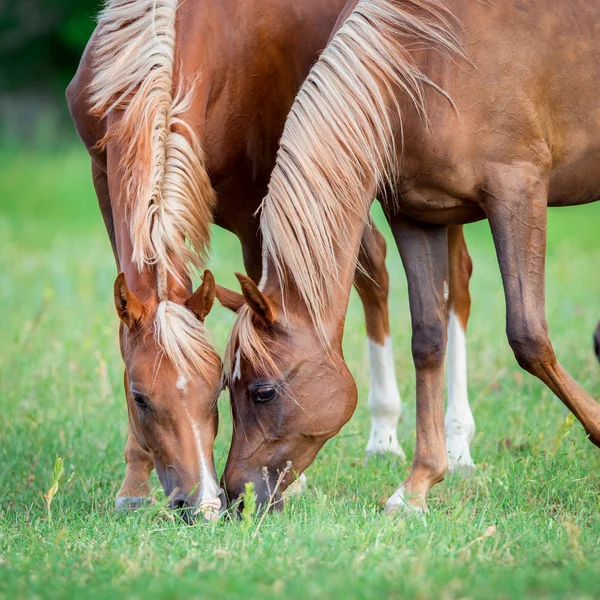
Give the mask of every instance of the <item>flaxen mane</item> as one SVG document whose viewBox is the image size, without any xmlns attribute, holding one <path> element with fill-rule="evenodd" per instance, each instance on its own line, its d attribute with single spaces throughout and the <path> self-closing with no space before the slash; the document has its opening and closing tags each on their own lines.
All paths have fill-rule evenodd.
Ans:
<svg viewBox="0 0 600 600">
<path fill-rule="evenodd" d="M 205 167 L 203 151 L 197 135 L 183 119 L 193 100 L 194 82 L 174 82 L 174 63 L 176 36 L 176 17 L 179 0 L 109 0 L 99 16 L 96 44 L 93 49 L 93 77 L 90 87 L 92 113 L 101 118 L 118 112 L 119 117 L 99 144 L 116 143 L 121 151 L 122 193 L 128 209 L 133 250 L 132 261 L 141 270 L 149 265 L 156 265 L 158 297 L 160 301 L 155 318 L 156 338 L 175 365 L 185 370 L 192 366 L 199 371 L 204 360 L 219 361 L 215 351 L 207 340 L 204 325 L 185 308 L 167 299 L 167 272 L 177 277 L 188 273 L 192 265 L 203 266 L 208 248 L 215 196 Z"/>
<path fill-rule="evenodd" d="M 315 64 L 297 96 L 286 122 L 268 192 L 261 206 L 261 227 L 266 255 L 276 269 L 282 286 L 291 279 L 307 307 L 320 337 L 325 341 L 324 317 L 338 293 L 339 274 L 336 253 L 350 252 L 350 236 L 347 214 L 360 215 L 366 222 L 374 193 L 382 184 L 393 181 L 397 171 L 397 154 L 391 122 L 399 108 L 393 97 L 399 88 L 405 92 L 426 124 L 425 87 L 430 86 L 445 95 L 419 68 L 411 54 L 412 49 L 432 48 L 448 56 L 463 55 L 459 40 L 452 30 L 458 26 L 452 14 L 437 0 L 361 0 Z M 264 353 L 258 332 L 248 324 L 250 314 L 246 312 L 237 319 L 230 344 L 249 358 Z"/>
<path fill-rule="evenodd" d="M 173 79 L 176 35 L 175 26 L 178 0 L 110 0 L 99 16 L 97 43 L 93 50 L 94 72 L 91 86 L 91 109 L 98 117 L 105 117 L 115 110 L 122 112 L 121 118 L 110 128 L 103 142 L 113 141 L 122 149 L 123 192 L 131 212 L 131 236 L 133 243 L 133 261 L 141 270 L 146 264 L 163 263 L 177 276 L 189 264 L 203 265 L 208 245 L 215 197 L 204 163 L 204 156 L 198 137 L 182 117 L 190 107 L 193 97 L 193 82 L 188 82 L 189 88 L 186 92 L 182 81 L 177 86 Z"/>
</svg>

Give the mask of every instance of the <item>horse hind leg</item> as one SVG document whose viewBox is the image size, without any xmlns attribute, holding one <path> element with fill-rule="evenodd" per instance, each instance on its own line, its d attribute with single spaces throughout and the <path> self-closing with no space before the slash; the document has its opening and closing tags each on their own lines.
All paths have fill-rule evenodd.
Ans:
<svg viewBox="0 0 600 600">
<path fill-rule="evenodd" d="M 537 167 L 532 165 L 506 169 L 496 174 L 486 187 L 488 193 L 484 206 L 491 227 L 505 290 L 508 339 L 517 360 L 522 367 L 545 383 L 571 411 L 581 423 L 594 444 L 600 447 L 600 406 L 571 376 L 558 362 L 549 338 L 545 314 L 545 259 L 546 251 L 548 175 Z"/>
<path fill-rule="evenodd" d="M 397 427 L 401 412 L 401 400 L 396 379 L 389 323 L 388 301 L 389 287 L 389 276 L 385 265 L 386 245 L 384 237 L 371 221 L 364 230 L 354 283 L 363 304 L 368 338 L 368 348 L 370 367 L 370 387 L 368 402 L 372 420 L 370 434 L 366 450 L 367 457 L 377 454 L 393 454 L 405 459 L 405 454 L 397 440 Z"/>
<path fill-rule="evenodd" d="M 468 399 L 466 333 L 471 303 L 469 288 L 469 283 L 472 272 L 472 262 L 465 243 L 462 226 L 451 226 L 448 231 L 449 269 L 449 294 L 448 305 L 449 317 L 448 328 L 447 373 L 448 402 L 445 420 L 448 469 L 466 476 L 471 474 L 475 467 L 470 452 L 470 444 L 475 432 L 475 423 Z"/>
</svg>

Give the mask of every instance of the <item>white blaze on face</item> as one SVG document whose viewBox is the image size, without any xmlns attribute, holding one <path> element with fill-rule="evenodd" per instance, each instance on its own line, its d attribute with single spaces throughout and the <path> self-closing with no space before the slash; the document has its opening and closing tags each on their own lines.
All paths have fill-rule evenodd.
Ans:
<svg viewBox="0 0 600 600">
<path fill-rule="evenodd" d="M 460 468 L 469 470 L 475 467 L 470 454 L 469 444 L 475 433 L 475 424 L 468 400 L 467 375 L 467 357 L 465 332 L 455 312 L 451 309 L 449 318 L 448 333 L 447 368 L 448 398 L 448 406 L 445 421 L 447 450 L 450 470 Z"/>
<path fill-rule="evenodd" d="M 189 381 L 185 375 L 181 374 L 180 375 L 176 383 L 176 389 L 185 393 L 187 392 L 187 385 Z"/>
<path fill-rule="evenodd" d="M 222 508 L 219 496 L 222 492 L 215 479 L 212 471 L 209 467 L 203 452 L 199 429 L 193 421 L 192 426 L 197 447 L 200 470 L 200 495 L 199 510 L 207 520 L 215 520 L 219 515 L 219 510 Z"/>
<path fill-rule="evenodd" d="M 370 367 L 370 389 L 368 402 L 372 418 L 372 427 L 366 451 L 367 455 L 379 453 L 392 453 L 405 458 L 404 453 L 398 442 L 397 435 L 397 425 L 401 411 L 401 400 L 396 380 L 393 352 L 391 338 L 387 336 L 383 346 L 369 339 L 368 344 Z"/>
<path fill-rule="evenodd" d="M 186 413 L 193 431 L 199 467 L 198 480 L 199 490 L 194 491 L 194 495 L 198 495 L 199 491 L 198 512 L 203 514 L 204 518 L 208 520 L 216 520 L 222 507 L 219 496 L 223 491 L 218 485 L 204 455 L 200 431 L 197 425 L 186 408 Z"/>
</svg>

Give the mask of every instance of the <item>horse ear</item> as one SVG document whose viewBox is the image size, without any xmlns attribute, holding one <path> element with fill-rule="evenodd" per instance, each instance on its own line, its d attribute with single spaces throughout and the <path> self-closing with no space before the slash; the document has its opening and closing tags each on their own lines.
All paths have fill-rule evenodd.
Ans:
<svg viewBox="0 0 600 600">
<path fill-rule="evenodd" d="M 121 272 L 117 277 L 114 284 L 114 299 L 116 310 L 121 321 L 131 330 L 138 325 L 143 315 L 144 309 L 143 305 L 138 299 L 128 288 L 126 281 L 125 274 Z"/>
<path fill-rule="evenodd" d="M 185 303 L 186 306 L 197 316 L 199 320 L 203 322 L 210 311 L 214 303 L 216 286 L 213 274 L 210 270 L 205 270 L 203 277 L 202 283 L 194 293 L 189 296 Z"/>
<path fill-rule="evenodd" d="M 216 296 L 221 305 L 230 310 L 237 313 L 239 310 L 245 303 L 243 295 L 239 293 L 219 285 L 216 285 Z"/>
<path fill-rule="evenodd" d="M 275 324 L 276 320 L 276 310 L 273 304 L 259 289 L 253 280 L 247 276 L 236 272 L 236 276 L 240 283 L 244 300 L 258 317 L 262 320 L 265 325 L 269 327 Z"/>
</svg>

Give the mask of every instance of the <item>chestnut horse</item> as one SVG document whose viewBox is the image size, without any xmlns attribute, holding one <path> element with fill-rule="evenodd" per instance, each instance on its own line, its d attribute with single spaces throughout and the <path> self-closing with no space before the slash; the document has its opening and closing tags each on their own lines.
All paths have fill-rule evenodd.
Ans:
<svg viewBox="0 0 600 600">
<path fill-rule="evenodd" d="M 285 117 L 306 74 L 326 42 L 345 0 L 305 2 L 209 0 L 178 5 L 176 0 L 110 0 L 66 95 L 77 130 L 90 153 L 96 191 L 120 274 L 115 285 L 115 301 L 121 322 L 121 348 L 125 364 L 125 384 L 130 426 L 126 450 L 127 475 L 117 496 L 117 506 L 137 506 L 149 492 L 147 480 L 154 465 L 173 506 L 204 506 L 211 515 L 224 505 L 214 474 L 212 447 L 217 425 L 215 399 L 219 391 L 220 366 L 202 325 L 214 299 L 214 282 L 208 272 L 200 289 L 191 296 L 189 264 L 202 265 L 207 248 L 211 221 L 235 233 L 241 241 L 245 266 L 251 278 L 258 282 L 262 268 L 261 245 L 254 213 L 266 191 Z M 401 405 L 395 378 L 387 309 L 388 277 L 385 267 L 385 240 L 371 223 L 364 230 L 355 282 L 365 309 L 371 367 L 369 405 L 374 418 L 367 453 L 390 452 L 403 455 L 396 432 Z M 448 418 L 453 425 L 451 461 L 458 467 L 471 467 L 469 444 L 474 425 L 467 398 L 464 335 L 469 309 L 468 283 L 470 259 L 459 231 L 452 252 L 461 268 L 450 291 L 456 299 L 457 375 L 450 380 L 454 401 L 449 405 Z"/>
<path fill-rule="evenodd" d="M 264 467 L 274 479 L 290 460 L 295 474 L 304 471 L 321 447 L 350 418 L 356 402 L 356 387 L 342 357 L 341 344 L 344 320 L 363 227 L 374 197 L 381 197 L 407 274 L 413 331 L 412 350 L 416 369 L 417 423 L 416 451 L 410 475 L 387 502 L 387 511 L 406 509 L 426 510 L 426 493 L 446 475 L 443 368 L 447 334 L 448 226 L 488 218 L 495 244 L 506 296 L 507 336 L 519 364 L 546 384 L 579 419 L 593 444 L 600 445 L 600 405 L 574 381 L 557 360 L 548 336 L 545 314 L 544 281 L 547 207 L 589 203 L 600 196 L 600 55 L 596 46 L 600 31 L 600 5 L 582 0 L 464 2 L 460 0 L 352 0 L 346 18 L 304 82 L 288 117 L 260 219 L 267 265 L 260 286 L 247 293 L 234 325 L 227 358 L 237 423 L 224 477 L 228 493 L 235 496 L 247 480 L 262 486 L 263 501 L 274 482 L 261 480 Z M 283 491 L 295 475 L 288 471 L 278 491 Z"/>
</svg>

